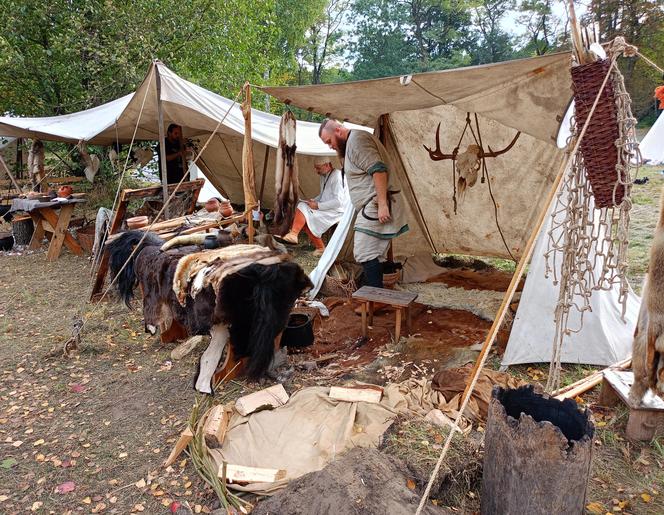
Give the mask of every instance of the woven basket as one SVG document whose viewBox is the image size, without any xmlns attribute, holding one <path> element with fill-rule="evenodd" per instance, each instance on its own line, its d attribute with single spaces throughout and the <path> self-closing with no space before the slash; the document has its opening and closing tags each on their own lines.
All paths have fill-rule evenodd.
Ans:
<svg viewBox="0 0 664 515">
<path fill-rule="evenodd" d="M 392 273 L 383 273 L 383 287 L 389 289 L 393 289 L 397 282 L 400 280 L 401 270 L 398 270 Z"/>
<path fill-rule="evenodd" d="M 602 93 L 580 146 L 582 156 L 594 197 L 595 206 L 599 208 L 610 207 L 621 203 L 625 194 L 624 186 L 617 181 L 616 165 L 618 164 L 619 154 L 616 144 L 619 136 L 615 95 L 611 80 L 609 79 Z M 576 125 L 580 129 L 585 123 L 606 75 L 609 71 L 611 64 L 609 58 L 574 67 L 571 72 L 574 92 Z"/>
</svg>

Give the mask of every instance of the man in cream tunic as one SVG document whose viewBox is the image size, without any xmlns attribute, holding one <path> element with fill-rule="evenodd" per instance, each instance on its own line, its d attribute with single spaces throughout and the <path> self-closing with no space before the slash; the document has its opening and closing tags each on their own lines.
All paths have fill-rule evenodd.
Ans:
<svg viewBox="0 0 664 515">
<path fill-rule="evenodd" d="M 340 169 L 335 169 L 329 157 L 317 157 L 314 163 L 314 169 L 320 177 L 320 189 L 319 195 L 309 200 L 302 200 L 298 203 L 291 229 L 281 240 L 290 244 L 297 244 L 300 231 L 304 229 L 315 248 L 314 255 L 321 256 L 325 249 L 325 244 L 321 238 L 322 234 L 339 221 L 343 215 L 348 196 L 348 191 Z"/>
<path fill-rule="evenodd" d="M 408 229 L 405 212 L 405 205 L 385 148 L 375 136 L 365 131 L 347 129 L 335 120 L 327 119 L 320 125 L 319 134 L 321 140 L 337 152 L 344 162 L 344 170 L 352 203 L 357 213 L 354 229 L 354 259 L 363 266 L 365 285 L 383 287 L 382 272 L 382 264 L 386 259 L 391 239 L 405 233 Z"/>
</svg>

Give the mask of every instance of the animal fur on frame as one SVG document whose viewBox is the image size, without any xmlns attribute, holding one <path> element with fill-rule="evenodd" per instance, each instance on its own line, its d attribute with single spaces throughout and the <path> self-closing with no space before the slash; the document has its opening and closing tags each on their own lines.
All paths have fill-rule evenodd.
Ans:
<svg viewBox="0 0 664 515">
<path fill-rule="evenodd" d="M 632 366 L 634 375 L 634 382 L 630 390 L 630 401 L 636 405 L 640 404 L 649 387 L 658 395 L 664 398 L 664 187 L 660 197 L 660 213 L 651 248 L 648 273 L 644 282 L 641 307 L 633 342 Z"/>
<path fill-rule="evenodd" d="M 184 327 L 189 336 L 211 334 L 213 338 L 208 349 L 204 353 L 195 380 L 196 389 L 205 393 L 212 393 L 211 384 L 212 375 L 228 339 L 235 357 L 247 357 L 246 374 L 253 379 L 261 378 L 268 371 L 273 360 L 275 339 L 285 328 L 291 310 L 296 300 L 312 284 L 300 266 L 288 260 L 288 256 L 257 245 L 238 245 L 202 252 L 197 245 L 163 251 L 159 249 L 165 242 L 154 233 L 138 231 L 128 231 L 107 245 L 112 276 L 115 277 L 126 261 L 126 266 L 117 279 L 117 286 L 121 299 L 130 307 L 136 285 L 140 286 L 143 296 L 143 312 L 146 331 L 154 334 L 157 328 L 166 332 L 174 321 Z M 145 238 L 136 254 L 127 262 L 130 255 L 145 233 Z M 206 376 L 198 376 L 204 371 Z"/>
<path fill-rule="evenodd" d="M 276 227 L 275 234 L 284 235 L 289 231 L 293 221 L 298 199 L 299 180 L 296 153 L 296 119 L 292 112 L 286 111 L 282 117 L 279 129 L 279 140 L 276 159 L 275 184 L 276 197 L 274 210 L 275 214 L 274 222 Z"/>
</svg>

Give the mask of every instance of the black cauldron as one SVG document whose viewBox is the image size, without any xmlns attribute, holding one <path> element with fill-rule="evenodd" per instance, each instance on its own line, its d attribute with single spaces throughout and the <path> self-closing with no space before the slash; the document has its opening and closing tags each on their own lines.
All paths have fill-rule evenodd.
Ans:
<svg viewBox="0 0 664 515">
<path fill-rule="evenodd" d="M 289 317 L 287 325 L 283 332 L 281 343 L 282 347 L 286 346 L 290 348 L 302 348 L 312 345 L 314 341 L 312 318 L 310 315 L 302 313 L 292 313 Z"/>
</svg>

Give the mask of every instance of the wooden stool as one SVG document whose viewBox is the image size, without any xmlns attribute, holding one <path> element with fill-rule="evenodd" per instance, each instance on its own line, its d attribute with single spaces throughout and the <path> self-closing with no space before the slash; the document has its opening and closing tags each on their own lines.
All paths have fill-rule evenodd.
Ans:
<svg viewBox="0 0 664 515">
<path fill-rule="evenodd" d="M 626 436 L 631 439 L 643 441 L 650 440 L 659 432 L 664 433 L 664 400 L 648 391 L 639 406 L 633 406 L 629 401 L 629 391 L 634 380 L 632 371 L 626 371 L 611 370 L 604 372 L 603 382 L 598 404 L 602 406 L 612 407 L 621 401 L 629 407 L 629 417 L 626 429 Z"/>
<path fill-rule="evenodd" d="M 411 314 L 410 307 L 417 297 L 415 293 L 399 291 L 388 289 L 367 286 L 363 286 L 352 294 L 352 298 L 361 302 L 362 312 L 362 333 L 365 338 L 368 334 L 368 325 L 373 325 L 373 316 L 375 303 L 381 303 L 395 308 L 396 316 L 395 341 L 398 342 L 401 335 L 401 324 L 404 313 L 406 320 L 406 329 L 409 335 L 410 330 Z"/>
</svg>

